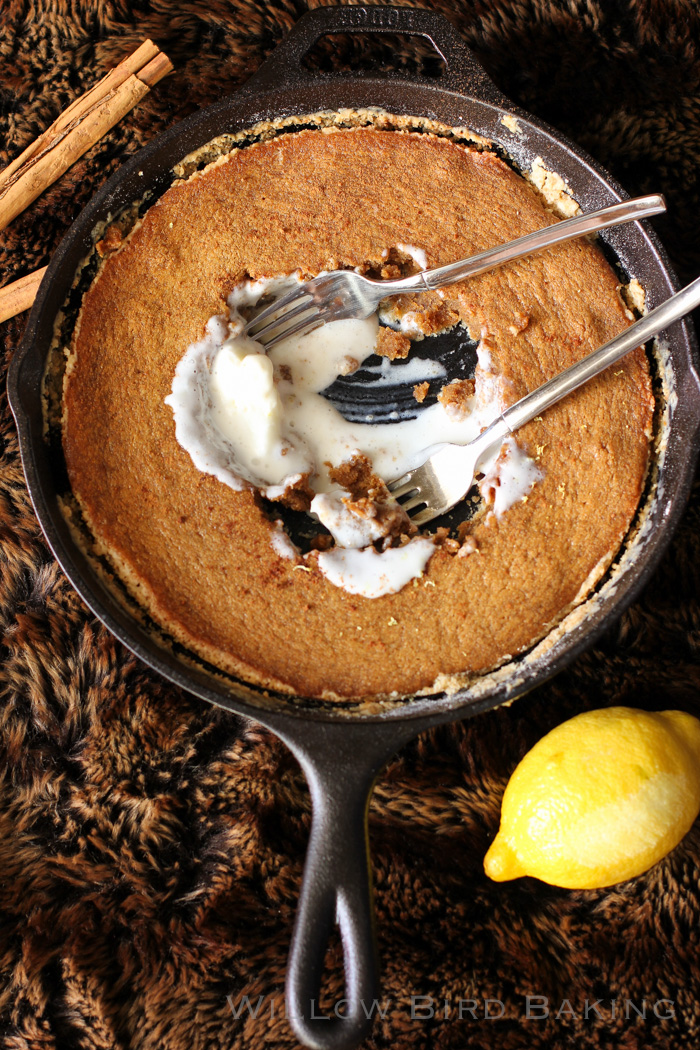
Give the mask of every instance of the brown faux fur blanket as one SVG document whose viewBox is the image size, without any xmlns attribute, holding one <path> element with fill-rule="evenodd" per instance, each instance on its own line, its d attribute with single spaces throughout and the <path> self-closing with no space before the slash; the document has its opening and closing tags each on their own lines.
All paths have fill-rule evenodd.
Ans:
<svg viewBox="0 0 700 1050">
<path fill-rule="evenodd" d="M 0 412 L 0 620 L 2 632 L 0 675 L 0 1022 L 7 1050 L 182 1050 L 297 1046 L 282 1010 L 285 967 L 309 824 L 309 796 L 300 770 L 283 746 L 265 730 L 207 706 L 164 682 L 121 647 L 85 609 L 45 547 L 26 493 L 13 423 L 4 397 L 4 368 Z M 583 709 L 619 703 L 658 709 L 678 707 L 700 714 L 700 499 L 697 492 L 664 562 L 641 598 L 609 634 L 554 681 L 512 706 L 418 738 L 385 769 L 373 799 L 370 820 L 384 999 L 367 1048 L 691 1048 L 700 1045 L 700 825 L 653 871 L 610 890 L 569 893 L 527 878 L 496 886 L 482 874 L 482 857 L 497 828 L 502 790 L 518 759 L 545 731 Z M 684 281 L 700 272 L 700 12 L 693 0 L 435 0 L 507 95 L 578 142 L 609 169 L 630 193 L 664 192 L 669 216 L 654 223 Z M 74 98 L 148 35 L 169 54 L 177 70 L 0 236 L 1 283 L 47 263 L 74 216 L 122 160 L 176 120 L 232 90 L 249 76 L 307 7 L 302 0 L 6 0 L 0 9 L 0 166 L 18 154 Z M 411 65 L 411 56 L 365 41 L 349 45 L 351 62 Z M 5 367 L 20 340 L 26 315 L 0 326 Z M 320 55 L 329 68 L 342 59 L 342 44 Z M 337 984 L 341 958 L 329 957 L 330 978 Z M 242 1002 L 244 994 L 261 1005 L 255 1018 Z"/>
</svg>

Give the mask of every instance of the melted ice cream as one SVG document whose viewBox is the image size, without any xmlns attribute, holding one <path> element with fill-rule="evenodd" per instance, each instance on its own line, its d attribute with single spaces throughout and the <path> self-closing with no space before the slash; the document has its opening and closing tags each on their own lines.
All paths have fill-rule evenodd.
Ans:
<svg viewBox="0 0 700 1050">
<path fill-rule="evenodd" d="M 367 547 L 375 541 L 381 539 L 385 534 L 383 523 L 376 518 L 358 515 L 348 504 L 349 494 L 343 491 L 317 494 L 311 502 L 310 513 L 315 517 L 329 530 L 338 546 L 342 548 L 354 549 Z"/>
<path fill-rule="evenodd" d="M 419 536 L 402 547 L 388 549 L 379 553 L 371 546 L 361 550 L 348 550 L 341 547 L 318 555 L 318 568 L 329 581 L 351 593 L 370 598 L 375 598 L 401 590 L 410 580 L 421 576 L 434 550 L 433 540 Z"/>
<path fill-rule="evenodd" d="M 229 300 L 233 320 L 215 317 L 208 322 L 204 338 L 189 348 L 177 366 L 172 394 L 165 400 L 174 411 L 177 441 L 188 450 L 197 466 L 239 489 L 245 481 L 261 489 L 268 498 L 276 498 L 295 476 L 310 472 L 312 488 L 321 493 L 332 488 L 325 463 L 344 463 L 357 449 L 370 458 L 377 473 L 387 481 L 397 478 L 419 460 L 424 449 L 443 442 L 468 443 L 502 410 L 500 381 L 477 367 L 474 396 L 459 420 L 449 415 L 439 403 L 420 410 L 417 416 L 394 423 L 378 424 L 347 421 L 321 394 L 345 368 L 348 356 L 360 364 L 374 352 L 378 330 L 377 317 L 328 323 L 306 335 L 281 341 L 266 354 L 260 344 L 241 334 L 244 323 L 237 309 L 245 292 L 252 303 L 258 300 L 264 288 L 274 294 L 278 281 L 259 281 L 239 287 Z M 383 384 L 394 369 L 398 380 L 418 381 L 441 373 L 441 364 L 423 360 L 401 364 L 381 364 L 378 379 Z"/>
<path fill-rule="evenodd" d="M 543 474 L 534 461 L 523 452 L 512 437 L 504 441 L 500 456 L 478 484 L 481 495 L 486 497 L 490 494 L 493 499 L 493 511 L 498 519 L 515 503 L 525 498 L 535 483 L 543 479 Z"/>
<path fill-rule="evenodd" d="M 208 321 L 203 339 L 188 348 L 178 364 L 167 404 L 173 409 L 177 442 L 188 451 L 196 467 L 236 489 L 254 486 L 270 499 L 277 499 L 305 474 L 316 493 L 311 512 L 330 529 L 339 548 L 318 555 L 319 569 L 336 585 L 369 598 L 396 591 L 422 572 L 434 548 L 432 540 L 416 539 L 403 547 L 377 552 L 370 544 L 381 537 L 376 520 L 357 516 L 346 506 L 329 478 L 328 464 L 341 464 L 359 451 L 371 459 L 374 470 L 386 481 L 392 481 L 426 458 L 426 449 L 445 442 L 464 444 L 476 437 L 505 407 L 503 381 L 492 372 L 489 351 L 483 343 L 478 349 L 474 393 L 457 412 L 447 411 L 440 403 L 421 409 L 416 416 L 385 424 L 348 422 L 321 394 L 334 380 L 374 353 L 378 330 L 378 317 L 331 322 L 304 336 L 282 340 L 266 354 L 261 344 L 242 334 L 245 322 L 238 309 L 257 303 L 263 294 L 276 295 L 299 279 L 292 277 L 252 281 L 239 285 L 229 296 L 229 317 L 215 316 Z M 541 475 L 533 462 L 511 441 L 506 451 L 487 462 L 481 491 L 493 493 L 495 514 L 500 517 L 513 503 L 522 498 Z M 421 380 L 445 375 L 439 362 L 419 359 L 397 364 L 384 359 L 376 368 L 376 384 Z M 280 557 L 293 557 L 296 549 L 284 543 L 277 530 L 272 545 Z M 418 248 L 409 252 L 422 264 Z"/>
</svg>

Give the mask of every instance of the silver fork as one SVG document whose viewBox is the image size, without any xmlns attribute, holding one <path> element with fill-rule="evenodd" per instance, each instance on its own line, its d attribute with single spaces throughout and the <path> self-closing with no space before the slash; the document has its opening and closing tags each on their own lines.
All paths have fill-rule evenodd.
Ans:
<svg viewBox="0 0 700 1050">
<path fill-rule="evenodd" d="M 317 276 L 279 297 L 248 322 L 244 331 L 268 350 L 278 342 L 294 335 L 304 335 L 327 322 L 350 318 L 365 318 L 373 313 L 381 300 L 388 296 L 411 292 L 423 292 L 443 287 L 558 243 L 634 220 L 638 220 L 665 211 L 664 197 L 657 195 L 649 195 L 608 206 L 593 212 L 562 221 L 466 259 L 397 280 L 373 280 L 350 270 L 338 270 Z"/>
<path fill-rule="evenodd" d="M 521 399 L 495 419 L 479 436 L 466 445 L 447 444 L 442 446 L 423 463 L 389 484 L 389 490 L 416 524 L 423 525 L 451 509 L 470 489 L 481 464 L 515 430 L 576 389 L 696 307 L 700 305 L 700 277 L 632 325 L 624 332 Z"/>
</svg>

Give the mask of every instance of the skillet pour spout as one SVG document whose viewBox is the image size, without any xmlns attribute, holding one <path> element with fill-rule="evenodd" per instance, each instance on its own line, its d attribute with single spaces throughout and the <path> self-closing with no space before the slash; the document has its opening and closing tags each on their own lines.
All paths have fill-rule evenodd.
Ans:
<svg viewBox="0 0 700 1050">
<path fill-rule="evenodd" d="M 410 8 L 345 6 L 318 9 L 305 14 L 254 77 L 234 95 L 190 117 L 149 144 L 110 178 L 69 230 L 48 268 L 8 379 L 10 401 L 17 423 L 24 468 L 34 507 L 51 549 L 82 598 L 117 638 L 160 674 L 206 701 L 263 723 L 288 744 L 306 772 L 313 800 L 313 821 L 288 969 L 287 1014 L 300 1041 L 317 1050 L 350 1050 L 367 1037 L 380 993 L 372 911 L 367 816 L 371 789 L 384 763 L 399 748 L 424 729 L 480 713 L 519 696 L 553 676 L 602 634 L 641 590 L 661 558 L 685 505 L 697 456 L 700 386 L 694 362 L 696 347 L 688 321 L 676 323 L 667 333 L 664 363 L 677 401 L 667 416 L 650 489 L 631 548 L 575 621 L 539 646 L 477 683 L 427 697 L 401 698 L 371 710 L 279 696 L 220 674 L 158 638 L 117 599 L 71 533 L 60 507 L 65 474 L 60 450 L 44 440 L 42 378 L 58 315 L 69 295 L 75 274 L 92 250 L 94 229 L 148 191 L 155 197 L 172 183 L 172 168 L 184 157 L 222 134 L 243 131 L 258 123 L 332 110 L 379 108 L 398 115 L 427 117 L 453 128 L 467 128 L 492 143 L 525 172 L 538 157 L 565 180 L 582 209 L 591 211 L 627 196 L 593 160 L 537 120 L 510 104 L 490 81 L 447 20 L 433 11 Z M 398 33 L 427 40 L 444 61 L 444 73 L 437 79 L 414 76 L 351 76 L 312 73 L 301 60 L 324 34 L 337 32 Z M 637 222 L 606 234 L 606 243 L 626 271 L 640 280 L 651 308 L 667 299 L 677 286 L 664 253 L 651 231 Z M 323 963 L 328 940 L 336 922 L 342 937 L 346 984 L 343 1003 L 322 1010 Z"/>
</svg>

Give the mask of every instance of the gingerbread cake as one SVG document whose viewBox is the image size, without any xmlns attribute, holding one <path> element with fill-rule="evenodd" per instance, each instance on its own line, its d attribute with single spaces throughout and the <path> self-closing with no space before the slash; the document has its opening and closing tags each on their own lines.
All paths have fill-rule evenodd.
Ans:
<svg viewBox="0 0 700 1050">
<path fill-rule="evenodd" d="M 266 473 L 257 454 L 215 470 L 195 455 L 184 438 L 187 391 L 211 370 L 212 354 L 232 346 L 236 368 L 247 354 L 237 348 L 242 324 L 271 280 L 349 268 L 385 278 L 455 261 L 558 220 L 539 189 L 492 150 L 444 135 L 358 127 L 297 130 L 233 150 L 171 187 L 129 232 L 113 227 L 99 243 L 104 259 L 84 298 L 68 352 L 63 385 L 63 444 L 71 490 L 98 553 L 159 629 L 217 668 L 255 684 L 311 698 L 376 698 L 417 693 L 486 672 L 533 645 L 580 600 L 608 568 L 631 526 L 644 484 L 653 409 L 648 363 L 642 348 L 522 429 L 480 480 L 478 503 L 470 496 L 473 513 L 417 530 L 386 493 L 385 483 L 403 467 L 402 420 L 382 423 L 383 459 L 374 455 L 371 418 L 325 456 L 323 428 L 311 457 L 289 430 L 275 433 L 268 458 L 279 457 L 279 476 Z M 422 298 L 388 302 L 375 332 L 380 374 L 404 367 L 413 419 L 444 421 L 405 440 L 417 447 L 476 420 L 477 430 L 499 411 L 623 330 L 633 319 L 620 293 L 621 280 L 595 242 L 581 238 Z M 476 344 L 478 364 L 472 376 L 430 374 L 430 339 L 460 330 Z M 274 405 L 301 398 L 303 363 L 288 355 L 262 367 Z M 234 422 L 244 443 L 264 421 L 257 403 L 240 401 Z M 345 350 L 338 356 L 337 373 L 352 378 L 368 351 Z M 199 348 L 198 372 L 181 371 L 191 348 Z M 307 542 L 297 535 L 301 519 L 308 521 Z M 412 366 L 414 347 L 420 347 L 422 366 Z"/>
</svg>

